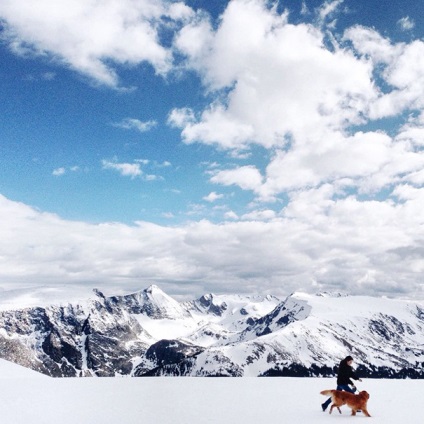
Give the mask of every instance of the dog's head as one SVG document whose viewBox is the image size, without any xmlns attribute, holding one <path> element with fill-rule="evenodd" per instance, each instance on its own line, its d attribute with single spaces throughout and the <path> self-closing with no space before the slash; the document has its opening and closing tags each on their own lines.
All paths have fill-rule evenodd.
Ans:
<svg viewBox="0 0 424 424">
<path fill-rule="evenodd" d="M 366 391 L 362 391 L 359 393 L 359 397 L 360 396 L 368 400 L 370 397 L 369 393 Z"/>
</svg>

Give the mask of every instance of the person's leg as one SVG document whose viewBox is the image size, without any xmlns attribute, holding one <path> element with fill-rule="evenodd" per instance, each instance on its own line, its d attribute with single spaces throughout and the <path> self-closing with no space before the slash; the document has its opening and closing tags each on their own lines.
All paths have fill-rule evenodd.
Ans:
<svg viewBox="0 0 424 424">
<path fill-rule="evenodd" d="M 356 389 L 352 389 L 349 385 L 338 385 L 337 387 L 337 391 L 338 390 L 346 391 L 351 393 L 355 393 Z"/>
<path fill-rule="evenodd" d="M 322 410 L 325 411 L 330 404 L 332 400 L 331 396 L 328 400 L 323 403 L 322 403 L 321 407 L 322 405 Z"/>
</svg>

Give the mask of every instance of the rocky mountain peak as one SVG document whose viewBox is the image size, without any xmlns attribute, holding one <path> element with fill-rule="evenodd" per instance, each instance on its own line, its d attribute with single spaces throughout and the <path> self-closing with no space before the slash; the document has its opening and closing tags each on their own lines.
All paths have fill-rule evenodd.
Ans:
<svg viewBox="0 0 424 424">
<path fill-rule="evenodd" d="M 157 286 L 151 284 L 148 288 L 141 292 L 138 299 L 140 303 L 142 312 L 154 319 L 165 319 L 163 318 L 172 319 L 189 318 L 190 316 L 189 312 L 185 309 L 183 305 L 168 295 Z"/>
<path fill-rule="evenodd" d="M 150 294 L 155 294 L 164 293 L 157 285 L 153 284 L 149 286 L 149 287 L 144 290 L 145 293 Z"/>
<path fill-rule="evenodd" d="M 97 297 L 101 299 L 105 299 L 105 295 L 99 290 L 96 287 L 95 289 L 94 287 L 93 292 L 95 295 Z"/>
<path fill-rule="evenodd" d="M 228 306 L 225 301 L 219 301 L 211 292 L 210 294 L 206 294 L 199 298 L 196 304 L 197 308 L 203 312 L 208 313 L 215 315 L 220 316 L 227 310 Z"/>
</svg>

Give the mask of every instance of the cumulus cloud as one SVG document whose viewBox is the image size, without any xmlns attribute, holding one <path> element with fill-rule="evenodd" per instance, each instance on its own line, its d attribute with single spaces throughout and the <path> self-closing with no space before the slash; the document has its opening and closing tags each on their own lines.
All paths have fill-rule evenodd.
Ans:
<svg viewBox="0 0 424 424">
<path fill-rule="evenodd" d="M 406 111 L 422 110 L 424 106 L 424 42 L 420 40 L 415 40 L 408 44 L 404 43 L 392 43 L 389 39 L 385 38 L 372 29 L 357 26 L 345 31 L 345 38 L 351 41 L 357 52 L 364 57 L 368 57 L 374 64 L 379 76 L 390 88 L 383 91 L 375 101 L 371 102 L 369 112 L 369 119 L 379 119 L 398 115 Z M 380 65 L 379 69 L 376 65 Z"/>
<path fill-rule="evenodd" d="M 263 171 L 252 165 L 237 166 L 212 173 L 211 183 L 236 186 L 254 192 L 259 200 L 272 201 L 280 194 L 288 191 L 316 187 L 326 183 L 347 187 L 360 193 L 376 193 L 401 181 L 421 181 L 422 152 L 416 148 L 422 129 L 416 125 L 402 128 L 398 134 L 390 135 L 384 129 L 373 131 L 355 130 L 360 126 L 379 119 L 395 116 L 408 111 L 421 111 L 424 107 L 424 43 L 418 39 L 410 43 L 394 43 L 373 29 L 360 26 L 348 27 L 339 43 L 334 37 L 331 49 L 325 42 L 326 33 L 319 25 L 333 17 L 344 3 L 340 0 L 326 2 L 316 10 L 318 24 L 291 24 L 287 12 L 280 13 L 259 0 L 235 0 L 228 4 L 217 27 L 213 27 L 207 17 L 197 17 L 186 25 L 176 38 L 174 45 L 186 58 L 186 67 L 199 73 L 206 91 L 214 99 L 201 113 L 185 107 L 170 112 L 169 123 L 181 129 L 182 139 L 187 143 L 199 142 L 237 153 L 247 151 L 254 143 L 263 146 L 271 152 L 268 165 Z"/>
<path fill-rule="evenodd" d="M 225 212 L 224 217 L 227 220 L 238 220 L 239 218 L 237 214 L 233 211 L 232 210 Z"/>
<path fill-rule="evenodd" d="M 207 195 L 208 196 L 203 197 L 203 201 L 204 200 L 211 203 L 215 202 L 215 201 L 224 197 L 223 194 L 219 194 L 215 192 L 212 192 Z"/>
<path fill-rule="evenodd" d="M 363 114 L 367 112 L 367 104 L 378 95 L 372 80 L 372 67 L 370 61 L 358 59 L 353 52 L 341 48 L 331 51 L 325 47 L 324 34 L 312 25 L 303 24 L 293 25 L 289 23 L 286 13 L 278 14 L 275 9 L 268 9 L 263 1 L 252 0 L 235 0 L 230 3 L 222 16 L 219 27 L 215 30 L 204 20 L 191 24 L 176 37 L 175 46 L 187 59 L 186 66 L 197 71 L 201 76 L 206 89 L 217 93 L 216 99 L 198 117 L 193 113 L 176 113 L 178 120 L 172 119 L 181 128 L 184 141 L 214 144 L 226 149 L 241 149 L 254 142 L 266 147 L 284 146 L 287 135 L 304 141 L 310 133 L 322 132 L 328 128 L 343 128 L 350 124 L 361 122 Z M 204 45 L 195 48 L 190 44 L 193 32 L 203 33 L 195 41 Z M 220 90 L 225 90 L 224 100 Z"/>
<path fill-rule="evenodd" d="M 262 176 L 257 168 L 253 166 L 245 166 L 232 169 L 219 171 L 211 178 L 211 182 L 220 184 L 228 186 L 232 185 L 236 185 L 240 187 L 245 190 L 249 190 L 258 191 L 262 184 Z"/>
<path fill-rule="evenodd" d="M 170 70 L 172 62 L 172 54 L 159 41 L 159 28 L 164 17 L 185 21 L 192 13 L 191 9 L 182 4 L 172 4 L 159 0 L 106 0 L 99 2 L 92 0 L 65 0 L 59 4 L 53 0 L 43 0 L 33 3 L 22 0 L 5 0 L 0 3 L 0 13 L 4 26 L 3 37 L 14 51 L 24 55 L 31 54 L 49 56 L 102 84 L 114 87 L 121 85 L 116 70 L 117 65 L 134 65 L 144 62 L 150 63 L 159 74 L 164 74 Z"/>
<path fill-rule="evenodd" d="M 109 169 L 114 170 L 118 172 L 123 176 L 128 176 L 134 178 L 143 174 L 141 167 L 141 162 L 129 163 L 119 163 L 115 161 L 102 160 L 102 165 L 103 169 Z"/>
<path fill-rule="evenodd" d="M 340 133 L 328 133 L 324 141 L 311 139 L 311 143 L 306 146 L 297 146 L 288 151 L 277 148 L 263 175 L 255 166 L 249 165 L 214 172 L 210 180 L 214 183 L 228 186 L 235 185 L 244 190 L 249 190 L 255 193 L 259 201 L 273 201 L 282 193 L 319 186 L 326 183 L 331 183 L 346 191 L 354 190 L 363 193 L 372 194 L 399 182 L 421 178 L 424 161 L 424 155 L 416 147 L 423 137 L 422 128 L 412 124 L 405 126 L 395 140 L 382 132 L 358 132 L 351 136 Z"/>
<path fill-rule="evenodd" d="M 396 136 L 396 140 L 402 142 L 409 143 L 413 146 L 417 148 L 424 146 L 424 113 L 422 113 L 420 117 L 417 119 L 414 118 L 409 120 L 406 124 L 402 126 L 399 132 Z"/>
<path fill-rule="evenodd" d="M 168 119 L 168 124 L 172 126 L 173 127 L 179 128 L 184 127 L 189 124 L 195 121 L 194 111 L 192 109 L 188 108 L 174 108 L 170 113 Z"/>
</svg>

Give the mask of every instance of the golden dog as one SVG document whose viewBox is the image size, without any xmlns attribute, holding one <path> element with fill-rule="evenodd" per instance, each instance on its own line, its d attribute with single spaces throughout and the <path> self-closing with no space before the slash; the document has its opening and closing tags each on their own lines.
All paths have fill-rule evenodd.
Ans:
<svg viewBox="0 0 424 424">
<path fill-rule="evenodd" d="M 370 417 L 367 408 L 367 402 L 370 396 L 367 391 L 362 391 L 357 395 L 345 391 L 335 390 L 326 390 L 319 392 L 323 395 L 332 396 L 332 404 L 329 413 L 331 414 L 334 407 L 336 407 L 341 412 L 339 407 L 346 404 L 352 411 L 352 415 L 356 415 L 356 411 L 361 411 L 366 415 L 364 416 Z"/>
</svg>

